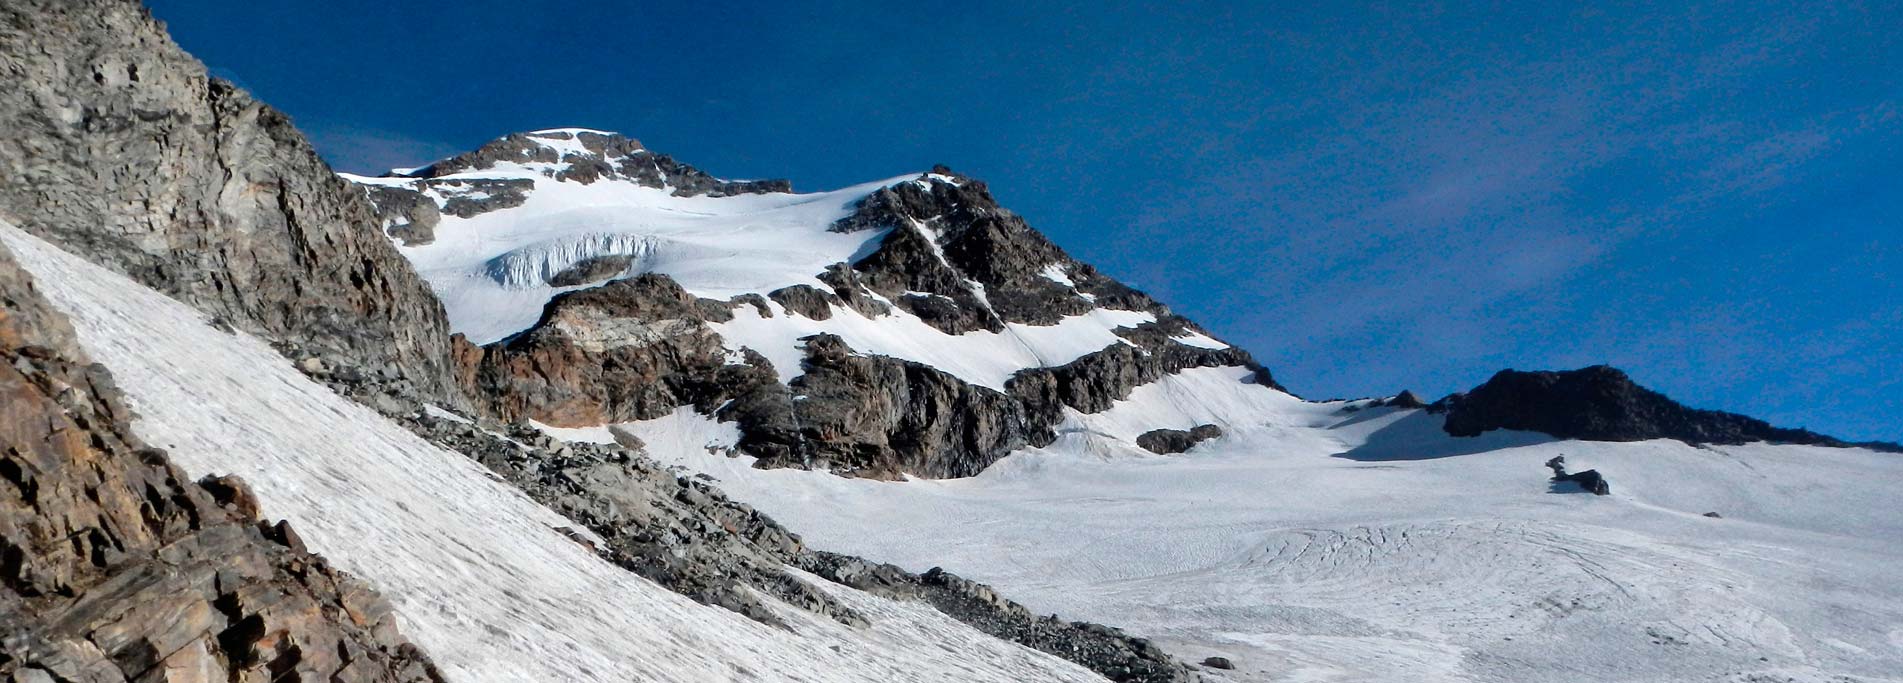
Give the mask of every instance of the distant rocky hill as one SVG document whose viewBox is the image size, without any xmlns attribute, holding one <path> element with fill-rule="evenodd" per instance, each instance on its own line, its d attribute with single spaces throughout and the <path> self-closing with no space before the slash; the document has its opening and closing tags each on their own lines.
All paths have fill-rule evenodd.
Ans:
<svg viewBox="0 0 1903 683">
<path fill-rule="evenodd" d="M 1532 371 L 1504 370 L 1469 392 L 1452 395 L 1436 403 L 1432 409 L 1446 412 L 1445 430 L 1453 436 L 1474 436 L 1487 431 L 1502 429 L 1542 432 L 1559 438 L 1598 441 L 1636 441 L 1652 439 L 1673 439 L 1693 444 L 1734 444 L 1764 442 L 1842 447 L 1859 446 L 1903 453 L 1903 445 L 1877 442 L 1853 443 L 1802 429 L 1779 428 L 1757 419 L 1732 413 L 1690 408 L 1636 383 L 1623 371 L 1602 365 L 1567 371 Z"/>
</svg>

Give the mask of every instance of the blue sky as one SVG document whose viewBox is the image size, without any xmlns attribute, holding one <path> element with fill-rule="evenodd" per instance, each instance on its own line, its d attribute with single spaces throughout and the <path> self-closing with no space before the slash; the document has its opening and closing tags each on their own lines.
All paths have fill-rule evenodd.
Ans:
<svg viewBox="0 0 1903 683">
<path fill-rule="evenodd" d="M 418 164 L 513 131 L 572 125 L 621 131 L 720 176 L 790 178 L 798 189 L 825 189 L 944 164 L 989 181 L 994 194 L 1078 257 L 1152 293 L 1265 362 L 1296 392 L 1312 398 L 1388 394 L 1406 387 L 1433 396 L 1474 386 L 1502 367 L 1536 369 L 1611 363 L 1680 400 L 1852 438 L 1903 439 L 1903 9 L 1894 2 L 1494 4 L 1171 3 L 1064 8 L 1054 3 L 827 3 L 825 8 L 703 3 L 253 3 L 153 0 L 152 8 L 190 52 L 291 115 L 337 168 L 360 171 Z"/>
</svg>

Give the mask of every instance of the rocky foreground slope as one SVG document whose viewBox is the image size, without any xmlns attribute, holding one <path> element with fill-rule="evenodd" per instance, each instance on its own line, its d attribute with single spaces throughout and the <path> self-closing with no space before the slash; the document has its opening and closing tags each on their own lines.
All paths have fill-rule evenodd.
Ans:
<svg viewBox="0 0 1903 683">
<path fill-rule="evenodd" d="M 0 678 L 14 681 L 114 681 L 309 680 L 376 683 L 443 681 L 427 657 L 398 634 L 391 606 L 368 587 L 307 550 L 289 521 L 266 522 L 245 482 L 231 477 L 193 482 L 160 450 L 151 448 L 131 432 L 129 412 L 108 370 L 87 360 L 64 316 L 51 308 L 7 250 L 0 246 L 0 419 Z"/>
</svg>

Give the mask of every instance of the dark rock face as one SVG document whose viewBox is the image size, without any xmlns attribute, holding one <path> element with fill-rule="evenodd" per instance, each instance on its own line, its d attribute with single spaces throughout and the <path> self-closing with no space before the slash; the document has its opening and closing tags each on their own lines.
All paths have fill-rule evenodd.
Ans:
<svg viewBox="0 0 1903 683">
<path fill-rule="evenodd" d="M 832 318 L 831 307 L 836 304 L 843 305 L 843 300 L 833 293 L 820 290 L 808 285 L 795 285 L 768 292 L 768 298 L 778 303 L 790 312 L 815 320 L 826 320 Z"/>
<path fill-rule="evenodd" d="M 720 340 L 706 322 L 731 318 L 728 305 L 694 298 L 665 276 L 648 274 L 558 296 L 548 305 L 541 320 L 527 332 L 468 354 L 462 360 L 472 384 L 472 395 L 482 400 L 487 413 L 508 420 L 528 418 L 559 426 L 581 426 L 657 418 L 682 405 L 710 407 L 764 385 L 778 386 L 770 363 L 754 356 L 745 363 L 730 365 Z M 783 399 L 786 390 L 772 391 Z"/>
<path fill-rule="evenodd" d="M 1595 470 L 1588 470 L 1576 473 L 1568 473 L 1565 466 L 1563 456 L 1557 456 L 1549 460 L 1546 464 L 1553 472 L 1552 481 L 1557 482 L 1569 482 L 1578 484 L 1581 488 L 1596 495 L 1610 495 L 1609 485 L 1603 476 Z"/>
<path fill-rule="evenodd" d="M 428 245 L 434 241 L 434 229 L 441 219 L 441 212 L 436 203 L 421 193 L 405 189 L 380 186 L 363 186 L 387 234 L 408 246 Z"/>
<path fill-rule="evenodd" d="M 1138 446 L 1157 454 L 1178 454 L 1186 452 L 1201 442 L 1222 436 L 1222 430 L 1217 425 L 1205 424 L 1194 427 L 1190 430 L 1158 429 L 1140 435 L 1136 441 Z"/>
<path fill-rule="evenodd" d="M 442 212 L 461 218 L 469 218 L 493 211 L 518 207 L 526 203 L 529 194 L 534 188 L 534 180 L 521 178 L 487 178 L 465 179 L 452 178 L 420 180 L 415 184 L 420 188 L 427 188 L 445 197 Z"/>
<path fill-rule="evenodd" d="M 1213 669 L 1228 670 L 1234 670 L 1234 665 L 1230 660 L 1224 657 L 1216 656 L 1211 656 L 1202 661 L 1202 665 Z"/>
<path fill-rule="evenodd" d="M 242 482 L 230 477 L 194 484 L 159 450 L 147 447 L 131 434 L 128 412 L 105 367 L 87 363 L 63 318 L 46 305 L 8 253 L 0 247 L 0 449 L 0 651 L 0 678 L 17 681 L 140 681 L 311 680 L 376 683 L 442 681 L 427 657 L 398 634 L 390 605 L 364 585 L 306 551 L 287 521 L 269 525 L 257 518 L 257 505 Z"/>
<path fill-rule="evenodd" d="M 837 336 L 821 335 L 806 339 L 805 373 L 793 381 L 793 411 L 800 430 L 792 443 L 746 442 L 750 452 L 799 462 L 774 463 L 830 467 L 842 473 L 882 477 L 904 472 L 932 478 L 969 477 L 1039 436 L 1043 426 L 1030 423 L 1022 405 L 1001 392 L 968 384 L 932 367 L 890 358 L 856 355 Z"/>
<path fill-rule="evenodd" d="M 0 64 L 11 85 L 0 97 L 0 212 L 24 229 L 263 337 L 289 339 L 373 366 L 388 364 L 401 369 L 434 397 L 453 406 L 463 403 L 450 380 L 446 322 L 440 304 L 383 235 L 383 223 L 362 193 L 334 175 L 282 114 L 227 83 L 207 78 L 204 67 L 173 44 L 144 9 L 130 0 L 59 1 L 23 0 L 0 5 Z"/>
<path fill-rule="evenodd" d="M 1425 408 L 1429 405 L 1412 391 L 1404 390 L 1398 394 L 1386 400 L 1382 405 L 1404 409 L 1420 409 Z"/>
<path fill-rule="evenodd" d="M 549 285 L 558 287 L 575 286 L 594 283 L 611 278 L 626 271 L 633 262 L 633 257 L 628 255 L 607 255 L 588 258 L 578 262 L 561 271 L 550 276 L 546 281 Z"/>
<path fill-rule="evenodd" d="M 1072 259 L 1016 215 L 1000 207 L 981 181 L 961 176 L 941 174 L 879 190 L 862 200 L 855 212 L 832 226 L 835 231 L 889 230 L 879 249 L 851 265 L 868 287 L 952 335 L 976 329 L 1001 331 L 1003 321 L 1051 325 L 1063 317 L 1088 312 L 1094 305 L 1074 289 L 1042 275 L 1047 268 L 1071 269 Z M 937 295 L 927 300 L 900 296 L 907 291 Z M 914 303 L 934 306 L 936 310 L 914 311 Z M 981 301 L 973 284 L 983 287 L 987 301 Z"/>
<path fill-rule="evenodd" d="M 1435 404 L 1435 409 L 1446 411 L 1445 431 L 1454 436 L 1472 436 L 1495 429 L 1538 431 L 1560 438 L 1602 441 L 1634 441 L 1665 438 L 1693 444 L 1740 444 L 1756 441 L 1831 446 L 1863 446 L 1887 450 L 1903 450 L 1895 444 L 1854 444 L 1805 430 L 1778 428 L 1756 419 L 1732 413 L 1689 408 L 1633 382 L 1625 373 L 1607 366 L 1594 366 L 1578 370 L 1526 372 L 1505 369 L 1469 393 L 1452 395 Z"/>
</svg>

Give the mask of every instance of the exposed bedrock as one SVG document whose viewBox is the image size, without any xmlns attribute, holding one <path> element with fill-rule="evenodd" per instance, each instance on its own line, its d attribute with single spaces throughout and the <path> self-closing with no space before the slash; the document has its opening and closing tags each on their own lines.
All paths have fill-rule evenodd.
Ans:
<svg viewBox="0 0 1903 683">
<path fill-rule="evenodd" d="M 547 277 L 546 283 L 552 286 L 563 287 L 590 284 L 606 280 L 625 272 L 631 265 L 635 259 L 634 255 L 618 254 L 590 257 L 578 261 Z"/>
<path fill-rule="evenodd" d="M 1609 484 L 1597 470 L 1591 469 L 1570 474 L 1566 469 L 1564 456 L 1556 456 L 1544 464 L 1553 472 L 1552 481 L 1556 483 L 1575 483 L 1583 490 L 1598 495 L 1610 495 L 1610 490 Z"/>
<path fill-rule="evenodd" d="M 365 185 L 363 189 L 381 221 L 385 233 L 407 246 L 427 245 L 434 241 L 434 229 L 441 222 L 442 211 L 438 208 L 437 203 L 421 193 L 401 188 Z"/>
<path fill-rule="evenodd" d="M 527 331 L 484 348 L 465 347 L 461 360 L 473 391 L 489 413 L 510 421 L 527 418 L 559 426 L 579 426 L 658 418 L 685 404 L 710 410 L 729 399 L 761 388 L 785 398 L 768 361 L 755 355 L 734 363 L 707 321 L 731 319 L 731 304 L 694 298 L 667 276 L 647 274 L 561 295 L 548 304 L 540 321 Z"/>
<path fill-rule="evenodd" d="M 1801 429 L 1778 428 L 1756 418 L 1725 412 L 1690 408 L 1636 383 L 1621 370 L 1602 365 L 1567 371 L 1528 371 L 1504 370 L 1471 391 L 1446 397 L 1432 407 L 1446 413 L 1445 432 L 1455 436 L 1473 436 L 1495 429 L 1535 431 L 1561 438 L 1601 441 L 1633 441 L 1671 438 L 1691 444 L 1733 444 L 1764 442 L 1834 446 L 1859 446 L 1902 452 L 1903 447 L 1888 443 L 1853 443 Z"/>
<path fill-rule="evenodd" d="M 1186 452 L 1202 442 L 1221 437 L 1223 433 L 1220 427 L 1212 424 L 1202 424 L 1188 430 L 1170 429 L 1155 429 L 1138 436 L 1135 443 L 1139 446 L 1156 454 L 1178 454 Z"/>
<path fill-rule="evenodd" d="M 426 656 L 398 634 L 391 606 L 369 588 L 306 551 L 289 522 L 265 523 L 244 483 L 232 477 L 194 483 L 163 452 L 146 446 L 131 434 L 129 412 L 105 367 L 88 363 L 64 318 L 48 306 L 6 250 L 0 247 L 0 680 L 49 682 L 121 681 L 321 680 L 343 682 L 420 682 L 441 680 Z"/>
<path fill-rule="evenodd" d="M 0 5 L 0 67 L 9 85 L 0 95 L 0 214 L 26 230 L 260 336 L 288 340 L 366 365 L 397 367 L 437 400 L 459 405 L 449 371 L 448 334 L 442 306 L 383 235 L 384 223 L 362 192 L 331 172 L 284 115 L 228 83 L 208 78 L 204 66 L 173 44 L 144 8 L 132 1 L 18 0 Z M 412 219 L 411 238 L 420 237 L 420 225 Z"/>
</svg>

